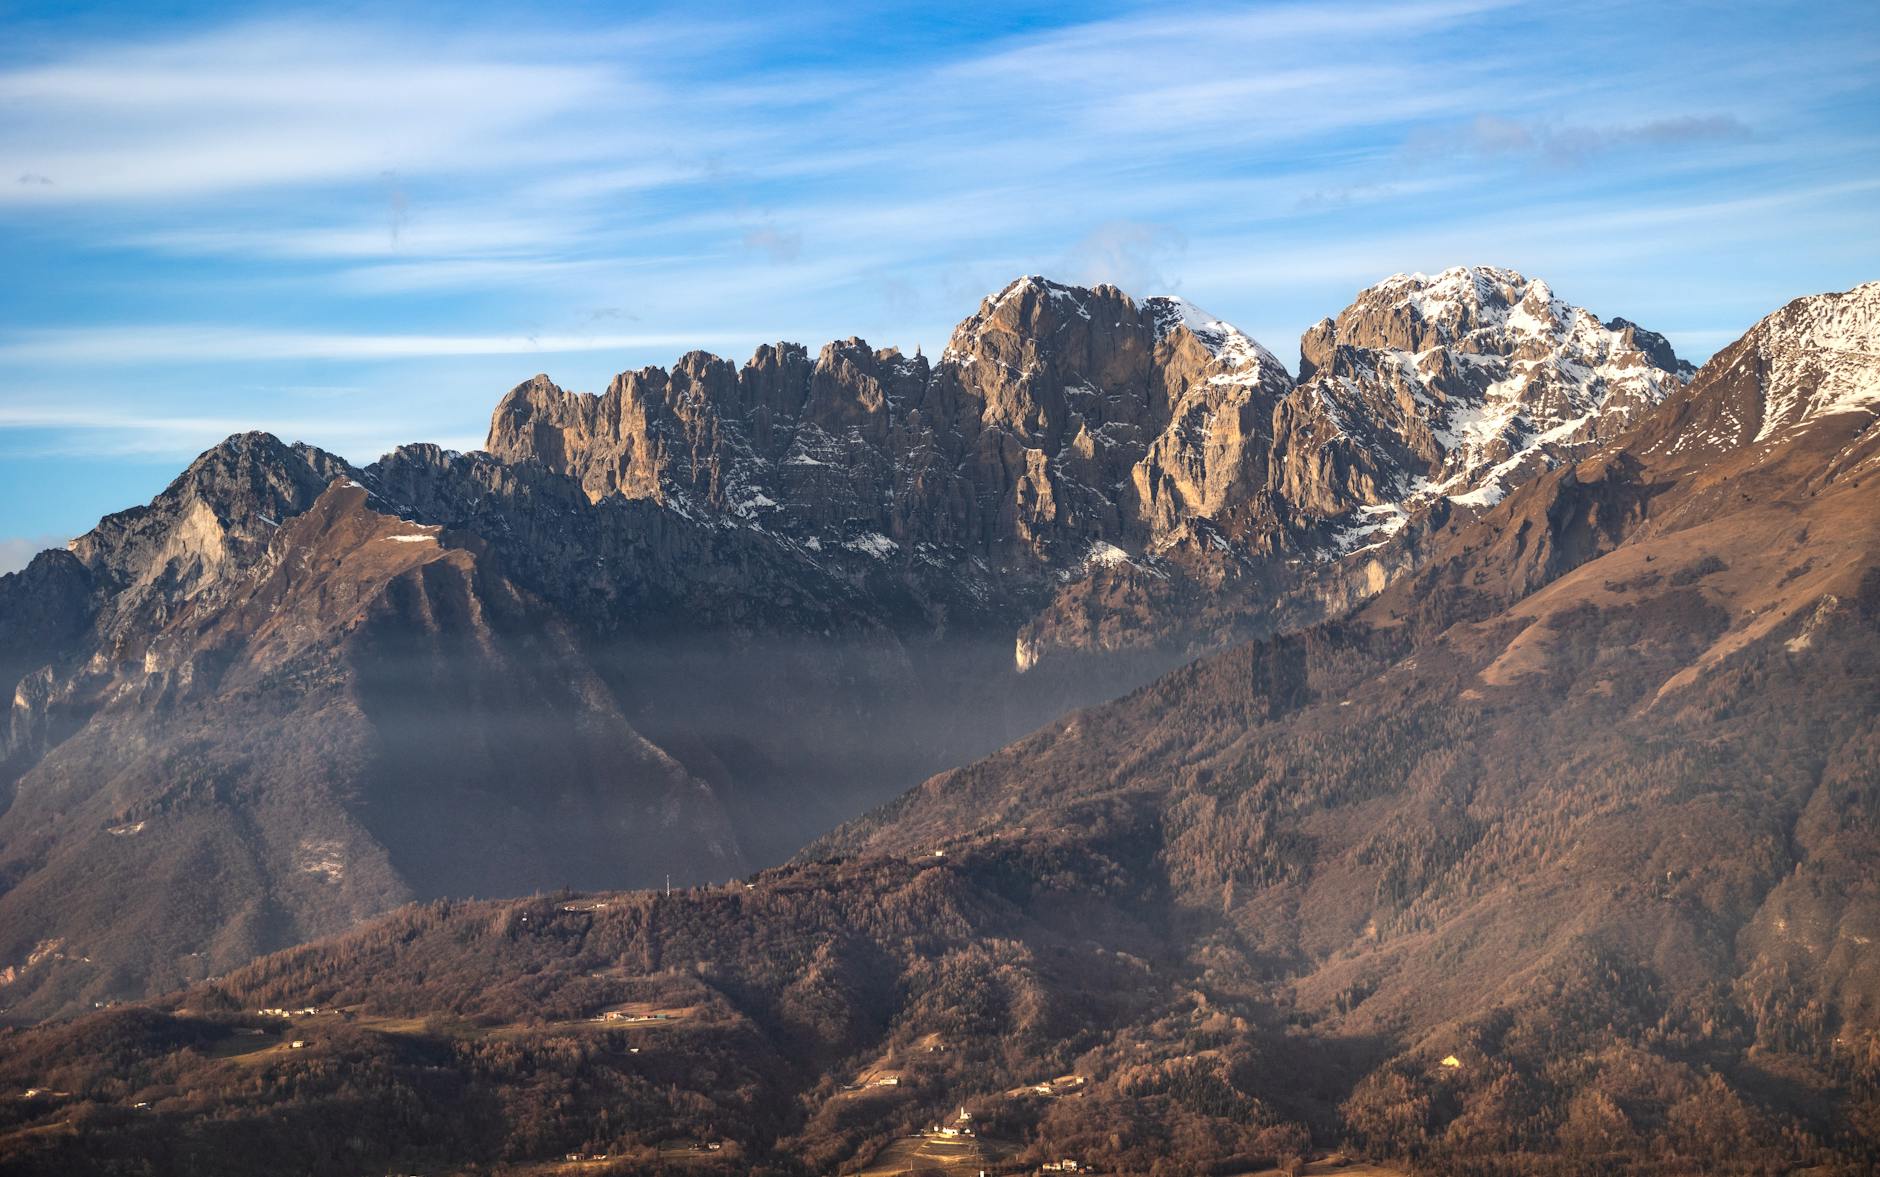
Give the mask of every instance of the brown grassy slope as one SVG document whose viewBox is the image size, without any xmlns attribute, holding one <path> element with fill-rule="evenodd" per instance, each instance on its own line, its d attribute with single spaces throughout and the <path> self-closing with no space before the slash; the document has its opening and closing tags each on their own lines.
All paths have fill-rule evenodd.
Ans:
<svg viewBox="0 0 1880 1177">
<path fill-rule="evenodd" d="M 1397 1069 L 1452 1051 L 1476 1051 L 1471 1070 L 1523 1088 L 1528 1114 L 1458 1100 L 1459 1078 L 1434 1093 L 1388 1067 L 1350 1105 L 1352 1128 L 1406 1148 L 1512 1148 L 1533 1143 L 1534 1116 L 1552 1117 L 1546 1148 L 1586 1147 L 1611 1102 L 1626 1018 L 1648 1020 L 1656 1090 L 1686 1089 L 1710 1066 L 1728 1091 L 1790 1107 L 1846 1096 L 1845 1068 L 1880 1029 L 1876 809 L 1880 804 L 1880 678 L 1872 637 L 1880 611 L 1879 435 L 1868 412 L 1837 414 L 1759 443 L 1748 399 L 1762 395 L 1752 354 L 1730 349 L 1661 414 L 1609 450 L 1529 484 L 1481 521 L 1452 529 L 1438 558 L 1346 622 L 1204 660 L 1120 701 L 1067 719 L 986 761 L 940 776 L 808 852 L 865 854 L 1073 832 L 1094 818 L 1128 812 L 1154 833 L 1178 909 L 1228 925 L 1192 945 L 1194 964 L 1284 981 L 1316 1033 L 1381 1036 L 1403 1050 Z M 1659 1073 L 1674 1047 L 1696 1051 L 1675 1083 Z M 1407 1129 L 1378 1109 L 1423 1107 Z M 1615 1140 L 1642 1141 L 1636 1107 Z M 1767 1069 L 1764 1051 L 1804 1055 Z M 1749 421 L 1731 436 L 1706 421 Z"/>
</svg>

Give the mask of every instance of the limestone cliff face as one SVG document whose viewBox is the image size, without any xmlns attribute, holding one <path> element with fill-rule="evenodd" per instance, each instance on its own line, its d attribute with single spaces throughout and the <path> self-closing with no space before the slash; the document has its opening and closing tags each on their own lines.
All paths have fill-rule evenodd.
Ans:
<svg viewBox="0 0 1880 1177">
<path fill-rule="evenodd" d="M 1193 517 L 1227 512 L 1264 483 L 1273 407 L 1292 383 L 1277 359 L 1237 331 L 1174 299 L 1135 300 L 1111 286 L 1088 290 L 1025 277 L 988 299 L 957 330 L 938 364 L 849 340 L 828 344 L 814 362 L 795 344 L 766 346 L 741 368 L 695 352 L 673 367 L 624 374 L 601 396 L 570 395 L 539 376 L 505 396 L 493 418 L 488 451 L 506 461 L 533 460 L 575 478 L 595 501 L 616 494 L 746 518 L 817 546 L 881 554 L 929 546 L 1003 566 L 1033 569 L 1076 562 L 1095 541 L 1139 550 Z"/>
<path fill-rule="evenodd" d="M 505 396 L 493 419 L 488 450 L 505 463 L 534 463 L 576 479 L 590 499 L 647 500 L 696 518 L 761 531 L 823 566 L 876 565 L 933 602 L 962 584 L 1030 614 L 1018 628 L 1026 668 L 1056 651 L 1209 645 L 1211 631 L 1348 606 L 1417 564 L 1418 538 L 1459 510 L 1482 511 L 1513 487 L 1622 432 L 1688 374 L 1662 338 L 1621 318 L 1606 323 L 1515 271 L 1481 267 L 1386 279 L 1302 338 L 1300 383 L 1261 345 L 1182 300 L 1021 278 L 982 302 L 933 364 L 850 340 L 829 344 L 814 361 L 796 344 L 765 346 L 741 368 L 696 352 L 673 367 L 622 374 L 603 395 L 567 394 L 540 376 Z"/>
</svg>

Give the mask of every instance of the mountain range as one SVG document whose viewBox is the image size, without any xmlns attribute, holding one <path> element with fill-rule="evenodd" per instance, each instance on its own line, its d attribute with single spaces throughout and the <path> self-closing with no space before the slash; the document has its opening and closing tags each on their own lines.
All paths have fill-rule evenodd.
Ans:
<svg viewBox="0 0 1880 1177">
<path fill-rule="evenodd" d="M 1418 563 L 1423 534 L 1622 429 L 1687 376 L 1660 336 L 1564 304 L 1540 281 L 1481 267 L 1386 281 L 1306 335 L 1297 384 L 1267 349 L 1184 302 L 1021 278 L 983 302 L 935 362 L 848 342 L 763 347 L 741 368 L 704 353 L 619 376 L 601 396 L 566 393 L 539 376 L 501 398 L 481 454 L 409 445 L 366 467 L 264 435 L 237 435 L 205 454 L 148 506 L 126 511 L 0 583 L 0 676 L 15 685 L 0 777 L 0 958 L 17 969 L 3 1001 L 26 1016 L 163 991 L 415 899 L 723 879 L 783 860 L 809 840 L 932 773 L 984 754 L 1076 705 L 1115 696 L 1202 650 L 1338 612 Z"/>
<path fill-rule="evenodd" d="M 0 581 L 0 678 L 17 683 L 0 772 L 0 998 L 17 1021 L 154 998 L 9 1035 L 0 1081 L 33 1088 L 0 1137 L 29 1171 L 129 1171 L 139 1158 L 236 1173 L 256 1155 L 305 1157 L 304 1172 L 535 1164 L 605 1152 L 622 1171 L 890 1171 L 923 1126 L 975 1124 L 969 1168 L 1073 1159 L 1111 1171 L 1247 1172 L 1335 1142 L 1440 1172 L 1854 1171 L 1880 1157 L 1880 840 L 1880 510 L 1880 283 L 1789 303 L 1695 372 L 1650 330 L 1572 306 L 1517 272 L 1476 267 L 1386 279 L 1302 338 L 1297 380 L 1261 345 L 1185 302 L 1022 278 L 983 302 L 934 361 L 848 342 L 764 347 L 742 368 L 700 352 L 578 395 L 537 376 L 500 400 L 483 453 L 408 446 L 368 466 L 250 434 L 207 452 L 162 494 Z M 364 929 L 247 963 L 418 900 Z"/>
</svg>

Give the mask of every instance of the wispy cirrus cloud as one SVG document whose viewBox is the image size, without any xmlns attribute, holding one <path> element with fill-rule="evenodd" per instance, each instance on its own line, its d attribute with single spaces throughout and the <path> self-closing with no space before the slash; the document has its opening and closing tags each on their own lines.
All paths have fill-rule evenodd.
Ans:
<svg viewBox="0 0 1880 1177">
<path fill-rule="evenodd" d="M 1752 137 L 1751 128 L 1739 118 L 1730 114 L 1682 115 L 1620 125 L 1548 124 L 1480 114 L 1460 126 L 1418 129 L 1405 144 L 1407 153 L 1423 161 L 1447 161 L 1457 156 L 1502 157 L 1530 157 L 1556 165 L 1579 165 L 1605 153 L 1634 148 L 1665 148 L 1746 141 Z"/>
<path fill-rule="evenodd" d="M 216 415 L 155 415 L 146 408 L 105 403 L 76 406 L 21 405 L 0 403 L 0 455 L 45 457 L 63 455 L 136 457 L 193 455 L 234 434 L 261 429 L 289 441 L 307 441 L 357 461 L 368 461 L 418 437 L 423 421 L 394 411 L 371 417 L 297 414 L 276 409 Z M 483 436 L 469 432 L 447 435 L 423 435 L 446 448 L 469 450 L 481 448 Z"/>
<path fill-rule="evenodd" d="M 0 361 L 58 364 L 74 363 L 132 365 L 177 361 L 258 360 L 396 360 L 433 357 L 553 355 L 584 352 L 653 349 L 689 350 L 698 346 L 745 343 L 773 338 L 774 329 L 728 330 L 721 326 L 657 333 L 479 335 L 336 333 L 275 331 L 238 326 L 153 325 L 148 326 L 58 329 L 24 332 L 0 339 Z M 0 410 L 0 426 L 9 421 L 6 410 Z"/>
<path fill-rule="evenodd" d="M 198 196 L 245 189 L 351 181 L 401 167 L 427 171 L 483 170 L 495 165 L 494 149 L 513 162 L 567 157 L 568 144 L 535 134 L 553 119 L 600 104 L 630 104 L 637 95 L 631 80 L 594 65 L 514 61 L 481 46 L 424 55 L 377 31 L 284 22 L 246 25 L 162 44 L 110 47 L 81 52 L 65 60 L 0 73 L 0 103 L 20 113 L 0 129 L 0 157 L 9 169 L 43 177 L 50 183 L 0 188 L 0 202 L 130 201 Z"/>
</svg>

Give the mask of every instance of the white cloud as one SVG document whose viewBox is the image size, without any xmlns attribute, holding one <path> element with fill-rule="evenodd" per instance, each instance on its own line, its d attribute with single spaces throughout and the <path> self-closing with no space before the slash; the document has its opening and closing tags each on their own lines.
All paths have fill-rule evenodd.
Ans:
<svg viewBox="0 0 1880 1177">
<path fill-rule="evenodd" d="M 406 257 L 519 255 L 529 257 L 576 242 L 584 225 L 550 218 L 496 217 L 474 212 L 465 215 L 427 208 L 414 217 L 407 211 L 394 234 L 391 216 L 358 217 L 346 222 L 309 225 L 271 224 L 171 227 L 130 232 L 119 237 L 119 244 L 154 251 L 201 257 L 255 257 L 286 260 L 366 260 Z"/>
<path fill-rule="evenodd" d="M 944 192 L 1002 177 L 1036 179 L 1094 165 L 1114 175 L 1140 154 L 1131 143 L 1174 158 L 1259 142 L 1301 141 L 1332 128 L 1471 109 L 1462 74 L 1431 88 L 1403 60 L 1402 38 L 1453 24 L 1493 3 L 1304 5 L 1234 14 L 1155 14 L 1092 22 L 1002 43 L 963 59 L 726 77 L 708 51 L 716 37 L 762 38 L 764 30 L 662 20 L 665 39 L 558 36 L 473 39 L 375 26 L 300 21 L 242 25 L 165 44 L 90 48 L 41 65 L 0 72 L 0 100 L 16 110 L 0 128 L 0 172 L 47 178 L 50 183 L 0 185 L 0 203 L 61 205 L 205 198 L 260 187 L 366 184 L 390 170 L 405 180 L 473 172 L 490 182 L 489 205 L 524 212 L 521 218 L 451 216 L 426 236 L 426 195 L 412 191 L 410 225 L 278 225 L 155 230 L 141 239 L 166 248 L 269 255 L 432 256 L 540 245 L 534 235 L 592 231 L 597 214 L 623 198 L 677 184 L 860 178 L 868 187 L 935 176 Z M 1017 109 L 1029 124 L 1019 136 L 1003 132 Z M 894 136 L 856 134 L 865 127 L 896 127 Z M 1311 66 L 1286 66 L 1316 44 Z M 673 62 L 659 57 L 677 43 L 690 47 Z"/>
<path fill-rule="evenodd" d="M 1073 244 L 1062 261 L 1057 276 L 1086 285 L 1108 283 L 1135 294 L 1173 293 L 1176 283 L 1167 278 L 1167 268 L 1186 251 L 1186 240 L 1179 232 L 1167 226 L 1128 220 L 1107 221 Z"/>
<path fill-rule="evenodd" d="M 93 49 L 56 62 L 0 72 L 0 103 L 13 111 L 0 130 L 0 172 L 43 176 L 48 183 L 0 185 L 0 202 L 63 203 L 195 196 L 257 187 L 367 180 L 388 169 L 457 171 L 519 166 L 555 156 L 564 148 L 535 134 L 551 120 L 602 104 L 616 108 L 634 101 L 640 90 L 617 72 L 586 62 L 563 64 L 511 61 L 489 46 L 457 46 L 370 30 L 299 22 L 243 26 L 166 44 Z"/>
<path fill-rule="evenodd" d="M 0 404 L 0 455 L 111 457 L 192 457 L 233 434 L 261 430 L 289 441 L 307 441 L 358 462 L 368 462 L 402 444 L 428 440 L 449 449 L 470 450 L 482 447 L 483 437 L 459 432 L 439 433 L 431 422 L 416 416 L 382 413 L 363 421 L 353 414 L 284 415 L 261 406 L 250 412 L 227 412 L 216 415 L 169 415 L 121 405 Z"/>
<path fill-rule="evenodd" d="M 577 335 L 567 334 L 515 335 L 370 334 L 268 331 L 232 326 L 174 325 L 41 330 L 17 333 L 0 344 L 0 359 L 23 363 L 108 365 L 245 360 L 390 360 L 431 357 L 525 355 L 660 349 L 682 352 L 696 347 L 746 343 L 780 337 L 775 329 L 739 330 L 712 328 L 673 332 Z M 5 421 L 8 410 L 0 408 L 0 423 Z"/>
</svg>

